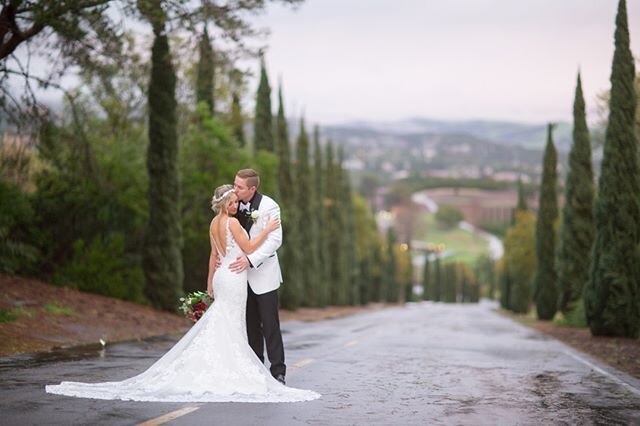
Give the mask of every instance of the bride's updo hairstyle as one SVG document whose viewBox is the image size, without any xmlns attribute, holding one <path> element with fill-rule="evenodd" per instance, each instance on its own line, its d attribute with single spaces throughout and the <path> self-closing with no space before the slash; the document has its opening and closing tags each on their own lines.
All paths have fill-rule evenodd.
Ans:
<svg viewBox="0 0 640 426">
<path fill-rule="evenodd" d="M 214 195 L 211 201 L 211 207 L 214 212 L 218 214 L 222 211 L 229 200 L 231 194 L 235 193 L 233 185 L 229 184 L 225 184 L 220 186 L 214 191 Z"/>
</svg>

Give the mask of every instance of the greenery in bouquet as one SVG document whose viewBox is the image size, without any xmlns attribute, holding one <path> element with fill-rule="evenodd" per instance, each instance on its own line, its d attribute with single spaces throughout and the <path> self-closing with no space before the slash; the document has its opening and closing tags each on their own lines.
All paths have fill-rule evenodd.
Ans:
<svg viewBox="0 0 640 426">
<path fill-rule="evenodd" d="M 189 319 L 194 322 L 197 322 L 202 316 L 208 307 L 212 304 L 213 300 L 206 292 L 196 291 L 187 294 L 186 296 L 180 298 L 180 303 L 179 310 Z"/>
</svg>

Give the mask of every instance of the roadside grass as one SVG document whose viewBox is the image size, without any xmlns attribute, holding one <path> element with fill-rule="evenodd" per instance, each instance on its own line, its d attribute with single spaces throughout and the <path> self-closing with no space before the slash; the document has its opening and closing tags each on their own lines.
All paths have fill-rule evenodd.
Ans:
<svg viewBox="0 0 640 426">
<path fill-rule="evenodd" d="M 72 308 L 66 307 L 60 304 L 54 300 L 49 302 L 42 308 L 47 312 L 57 315 L 73 316 L 75 312 Z"/>
<path fill-rule="evenodd" d="M 0 309 L 0 323 L 11 322 L 16 320 L 20 317 L 26 317 L 31 318 L 35 316 L 35 314 L 33 311 L 20 307 L 10 310 Z"/>
<path fill-rule="evenodd" d="M 553 323 L 558 326 L 564 327 L 583 328 L 588 328 L 583 300 L 581 298 L 575 305 L 572 311 L 565 315 L 561 312 L 557 313 L 553 320 Z"/>
<path fill-rule="evenodd" d="M 16 320 L 17 316 L 10 311 L 4 309 L 0 309 L 0 323 L 10 322 Z"/>
</svg>

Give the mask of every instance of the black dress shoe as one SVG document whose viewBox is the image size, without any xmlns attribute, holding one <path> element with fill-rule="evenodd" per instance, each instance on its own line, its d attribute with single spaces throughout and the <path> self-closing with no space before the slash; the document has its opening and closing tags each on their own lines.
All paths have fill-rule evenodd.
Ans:
<svg viewBox="0 0 640 426">
<path fill-rule="evenodd" d="M 276 380 L 284 385 L 286 384 L 285 381 L 285 376 L 282 374 L 278 374 L 275 378 Z"/>
</svg>

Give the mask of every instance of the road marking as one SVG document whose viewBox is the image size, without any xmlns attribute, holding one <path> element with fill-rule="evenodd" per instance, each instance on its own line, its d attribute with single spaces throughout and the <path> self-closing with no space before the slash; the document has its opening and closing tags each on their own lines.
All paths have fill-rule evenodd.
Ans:
<svg viewBox="0 0 640 426">
<path fill-rule="evenodd" d="M 201 407 L 199 406 L 189 406 L 166 414 L 162 416 L 138 424 L 137 426 L 156 426 L 161 425 L 168 422 L 195 411 Z"/>
<path fill-rule="evenodd" d="M 354 346 L 358 344 L 358 340 L 354 340 L 350 341 L 344 344 L 344 347 L 349 347 Z"/>
<path fill-rule="evenodd" d="M 288 367 L 287 370 L 291 371 L 302 367 L 309 364 L 313 362 L 313 359 L 309 359 L 304 359 Z"/>
<path fill-rule="evenodd" d="M 611 374 L 597 366 L 585 359 L 579 356 L 568 351 L 564 351 L 564 353 L 577 360 L 581 362 L 594 370 L 621 385 L 629 390 L 633 393 L 640 395 L 640 389 L 638 389 L 617 377 Z"/>
</svg>

